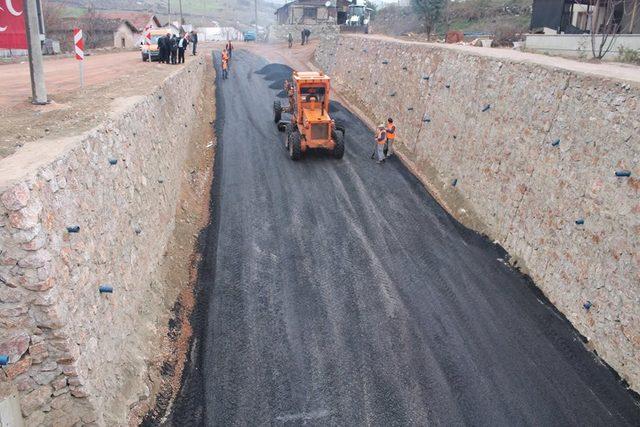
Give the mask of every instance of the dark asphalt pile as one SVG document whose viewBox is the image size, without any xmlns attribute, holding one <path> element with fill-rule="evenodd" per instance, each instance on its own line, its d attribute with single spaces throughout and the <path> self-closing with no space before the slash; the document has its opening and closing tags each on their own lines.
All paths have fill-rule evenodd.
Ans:
<svg viewBox="0 0 640 427">
<path fill-rule="evenodd" d="M 272 104 L 280 86 L 274 84 L 287 77 L 288 69 L 242 51 L 235 51 L 228 81 L 218 81 L 217 100 L 218 149 L 212 199 L 212 223 L 202 236 L 204 258 L 198 285 L 198 308 L 194 315 L 195 339 L 181 392 L 173 406 L 168 425 L 428 425 L 640 425 L 640 407 L 611 371 L 583 346 L 579 336 L 526 279 L 499 261 L 506 256 L 500 248 L 452 220 L 396 158 L 380 166 L 371 161 L 372 131 L 339 104 L 334 104 L 335 118 L 347 124 L 345 157 L 341 161 L 318 153 L 292 163 L 283 147 L 283 136 L 273 123 Z"/>
<path fill-rule="evenodd" d="M 284 90 L 284 81 L 291 78 L 292 70 L 290 67 L 280 64 L 267 64 L 255 73 L 263 76 L 265 80 L 273 82 L 267 86 L 271 89 L 277 89 L 279 90 L 275 97 L 282 98 L 287 98 L 287 94 Z"/>
</svg>

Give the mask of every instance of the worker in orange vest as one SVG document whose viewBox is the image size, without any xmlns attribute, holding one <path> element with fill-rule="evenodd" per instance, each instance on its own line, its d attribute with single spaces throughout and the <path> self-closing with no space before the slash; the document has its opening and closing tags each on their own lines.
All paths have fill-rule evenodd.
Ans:
<svg viewBox="0 0 640 427">
<path fill-rule="evenodd" d="M 389 157 L 393 155 L 394 151 L 393 146 L 396 135 L 396 127 L 394 123 L 392 118 L 388 118 L 387 125 L 385 130 L 386 134 L 386 142 L 384 150 L 385 157 Z"/>
<path fill-rule="evenodd" d="M 228 49 L 223 49 L 222 54 L 222 60 L 224 61 L 228 61 L 229 59 L 229 54 L 227 50 Z"/>
<path fill-rule="evenodd" d="M 385 128 L 384 124 L 379 124 L 375 137 L 376 147 L 375 152 L 377 159 L 377 163 L 380 164 L 384 162 L 385 160 L 384 152 L 383 152 L 385 144 L 386 139 L 386 135 Z"/>
<path fill-rule="evenodd" d="M 224 59 L 223 57 L 222 64 L 222 77 L 223 79 L 227 79 L 228 77 L 228 59 Z"/>
</svg>

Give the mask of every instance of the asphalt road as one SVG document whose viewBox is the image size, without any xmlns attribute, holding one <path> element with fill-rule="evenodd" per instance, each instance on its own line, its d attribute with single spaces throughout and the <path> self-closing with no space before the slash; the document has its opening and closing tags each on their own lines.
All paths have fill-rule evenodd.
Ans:
<svg viewBox="0 0 640 427">
<path fill-rule="evenodd" d="M 272 102 L 289 70 L 238 50 L 232 59 L 229 80 L 217 82 L 218 150 L 212 198 L 213 223 L 202 235 L 204 257 L 198 285 L 199 304 L 194 316 L 195 340 L 181 390 L 166 424 L 180 425 L 482 425 L 640 425 L 640 406 L 606 366 L 584 348 L 579 336 L 526 279 L 500 261 L 506 254 L 491 242 L 461 226 L 444 211 L 396 158 L 380 166 L 370 160 L 372 135 L 365 125 L 338 104 L 332 113 L 347 124 L 345 159 L 315 154 L 299 162 L 290 161 L 272 119 Z"/>
</svg>

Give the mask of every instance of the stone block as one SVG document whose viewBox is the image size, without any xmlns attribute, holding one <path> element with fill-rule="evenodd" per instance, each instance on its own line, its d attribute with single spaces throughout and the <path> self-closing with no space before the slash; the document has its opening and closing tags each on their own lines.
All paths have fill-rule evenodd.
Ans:
<svg viewBox="0 0 640 427">
<path fill-rule="evenodd" d="M 36 251 L 44 247 L 47 241 L 47 237 L 45 233 L 40 233 L 34 238 L 30 241 L 22 244 L 21 247 L 23 250 L 30 251 Z"/>
<path fill-rule="evenodd" d="M 53 278 L 49 278 L 42 281 L 36 281 L 35 283 L 28 281 L 24 281 L 19 284 L 26 289 L 33 291 L 40 292 L 48 291 L 53 288 L 54 282 Z"/>
<path fill-rule="evenodd" d="M 35 389 L 37 385 L 33 379 L 32 379 L 28 374 L 24 373 L 17 376 L 13 381 L 17 388 L 21 392 L 29 392 Z"/>
<path fill-rule="evenodd" d="M 28 312 L 28 308 L 25 304 L 13 303 L 0 303 L 0 318 L 13 317 L 18 317 L 23 315 Z M 11 291 L 14 293 L 16 291 Z"/>
<path fill-rule="evenodd" d="M 42 204 L 38 201 L 33 201 L 18 211 L 12 211 L 9 215 L 9 224 L 14 228 L 24 230 L 33 228 L 38 224 L 40 213 L 42 209 Z"/>
<path fill-rule="evenodd" d="M 42 328 L 49 329 L 58 329 L 64 326 L 66 322 L 61 316 L 57 307 L 49 306 L 34 306 L 31 311 L 33 317 L 36 322 L 37 326 Z"/>
<path fill-rule="evenodd" d="M 18 361 L 14 363 L 11 363 L 3 368 L 9 380 L 14 380 L 14 379 L 28 371 L 31 366 L 31 357 L 26 355 Z"/>
<path fill-rule="evenodd" d="M 39 370 L 44 371 L 60 371 L 58 364 L 54 361 L 49 361 L 42 363 Z"/>
<path fill-rule="evenodd" d="M 24 417 L 28 417 L 35 411 L 47 404 L 51 401 L 52 392 L 52 388 L 48 385 L 44 385 L 37 388 L 31 392 L 23 396 L 21 400 L 21 409 Z"/>
<path fill-rule="evenodd" d="M 67 386 L 67 379 L 65 376 L 61 376 L 56 379 L 57 380 L 52 381 L 52 383 L 51 384 L 55 391 L 63 388 Z"/>
<path fill-rule="evenodd" d="M 38 223 L 33 227 L 28 229 L 16 231 L 13 235 L 13 240 L 17 243 L 25 243 L 29 242 L 39 235 L 42 230 L 42 226 Z"/>
<path fill-rule="evenodd" d="M 66 393 L 69 393 L 70 391 L 69 387 L 65 387 L 58 389 L 54 390 L 53 395 L 55 397 L 62 395 Z"/>
<path fill-rule="evenodd" d="M 7 277 L 3 275 L 0 270 L 0 302 L 5 303 L 18 303 L 25 300 L 23 293 L 16 289 L 13 283 L 9 286 Z"/>
<path fill-rule="evenodd" d="M 15 211 L 21 209 L 25 207 L 29 201 L 30 197 L 30 191 L 28 187 L 24 182 L 20 182 L 8 190 L 3 193 L 0 197 L 0 199 L 7 210 L 11 211 Z"/>
<path fill-rule="evenodd" d="M 71 395 L 78 398 L 86 398 L 88 395 L 87 389 L 85 387 L 81 386 L 76 386 L 78 387 L 69 387 L 70 389 Z"/>
<path fill-rule="evenodd" d="M 12 363 L 19 361 L 23 354 L 27 351 L 30 342 L 30 338 L 28 334 L 23 332 L 15 333 L 5 338 L 0 341 L 0 354 L 7 355 L 9 356 L 9 362 Z"/>
<path fill-rule="evenodd" d="M 65 376 L 70 377 L 78 377 L 78 373 L 77 366 L 74 364 L 61 364 L 62 371 Z M 69 378 L 69 382 L 70 384 L 75 385 L 80 385 L 79 383 L 75 384 L 75 382 L 72 384 L 72 380 L 73 379 Z"/>
<path fill-rule="evenodd" d="M 51 255 L 46 249 L 41 249 L 29 254 L 18 261 L 18 266 L 24 268 L 33 268 L 35 269 L 43 267 L 47 262 L 51 260 Z"/>
<path fill-rule="evenodd" d="M 53 385 L 52 383 L 56 378 L 58 376 L 58 372 L 54 371 L 39 371 L 31 374 L 31 376 L 37 384 L 42 385 L 49 384 Z"/>
</svg>

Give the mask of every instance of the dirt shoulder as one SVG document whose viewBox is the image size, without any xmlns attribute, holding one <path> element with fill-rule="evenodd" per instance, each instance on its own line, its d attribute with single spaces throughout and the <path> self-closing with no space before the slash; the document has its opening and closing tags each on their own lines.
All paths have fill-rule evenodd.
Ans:
<svg viewBox="0 0 640 427">
<path fill-rule="evenodd" d="M 0 161 L 28 144 L 42 143 L 48 140 L 78 135 L 98 125 L 106 119 L 111 111 L 117 110 L 120 98 L 147 94 L 168 76 L 183 66 L 141 62 L 139 52 L 119 52 L 88 57 L 85 61 L 85 88 L 79 88 L 78 63 L 73 57 L 45 62 L 45 75 L 49 98 L 53 101 L 49 105 L 41 106 L 32 105 L 29 101 L 31 90 L 28 63 L 4 65 L 0 67 L 0 74 L 13 77 L 0 80 L 0 115 L 2 119 L 0 126 Z M 185 60 L 190 61 L 196 57 L 188 55 Z"/>
</svg>

